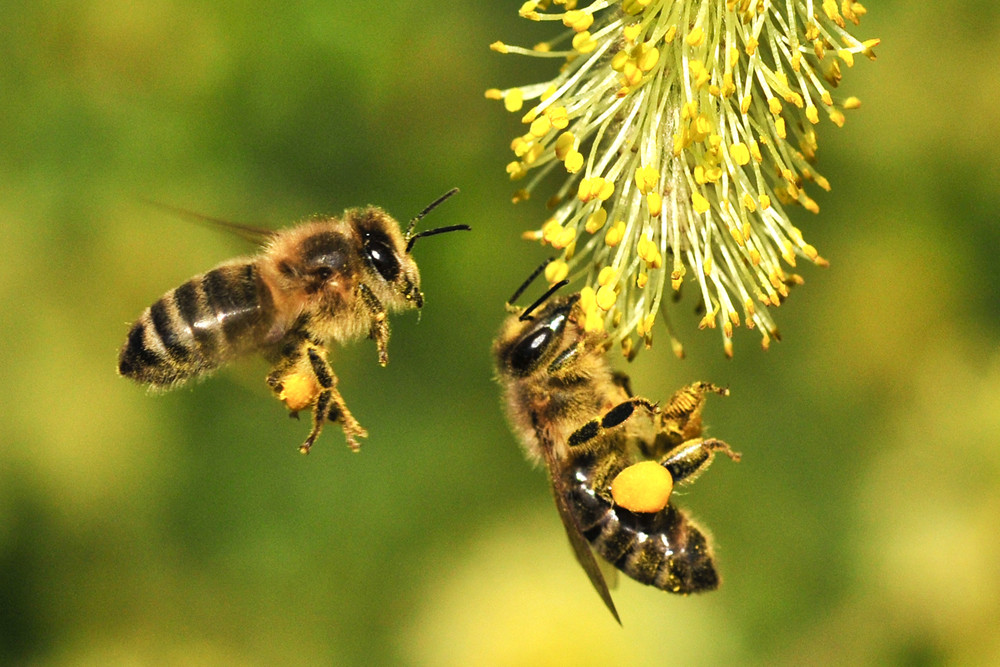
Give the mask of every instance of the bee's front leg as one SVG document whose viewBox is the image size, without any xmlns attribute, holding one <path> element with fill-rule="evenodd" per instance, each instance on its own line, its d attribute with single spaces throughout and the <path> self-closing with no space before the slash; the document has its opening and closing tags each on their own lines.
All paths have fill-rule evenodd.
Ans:
<svg viewBox="0 0 1000 667">
<path fill-rule="evenodd" d="M 656 405 L 641 397 L 633 397 L 617 405 L 606 412 L 601 417 L 589 421 L 580 427 L 569 436 L 568 443 L 571 448 L 584 445 L 606 431 L 622 424 L 630 418 L 637 408 L 641 407 L 654 414 L 657 409 Z"/>
<path fill-rule="evenodd" d="M 362 303 L 369 312 L 372 323 L 369 333 L 370 337 L 375 340 L 378 352 L 378 360 L 381 366 L 385 366 L 388 362 L 387 346 L 390 334 L 387 311 L 382 303 L 366 284 L 361 283 L 358 288 Z"/>
<path fill-rule="evenodd" d="M 601 417 L 590 420 L 575 430 L 568 438 L 568 444 L 572 452 L 575 448 L 578 452 L 593 451 L 601 447 L 601 439 L 608 437 L 610 431 L 622 425 L 633 416 L 637 409 L 645 409 L 648 414 L 654 414 L 657 409 L 656 405 L 641 397 L 633 397 L 609 409 Z M 593 489 L 603 496 L 607 496 L 609 480 L 620 470 L 621 458 L 613 456 L 603 457 L 592 470 Z"/>
</svg>

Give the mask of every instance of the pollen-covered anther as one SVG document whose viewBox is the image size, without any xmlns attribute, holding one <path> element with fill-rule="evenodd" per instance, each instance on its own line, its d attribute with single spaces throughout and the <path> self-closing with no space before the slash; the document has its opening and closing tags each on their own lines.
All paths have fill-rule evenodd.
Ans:
<svg viewBox="0 0 1000 667">
<path fill-rule="evenodd" d="M 569 10 L 563 16 L 563 24 L 579 33 L 589 29 L 594 21 L 593 15 L 589 13 L 579 10 Z"/>
<path fill-rule="evenodd" d="M 554 260 L 547 265 L 544 272 L 546 281 L 550 284 L 554 284 L 563 280 L 568 276 L 569 267 L 566 261 L 560 260 Z"/>
<path fill-rule="evenodd" d="M 553 218 L 545 222 L 542 226 L 541 230 L 543 242 L 552 244 L 566 230 L 559 221 Z"/>
<path fill-rule="evenodd" d="M 672 271 L 670 275 L 671 285 L 674 290 L 679 290 L 683 282 L 683 278 L 686 273 L 686 270 L 682 264 L 679 269 Z"/>
<path fill-rule="evenodd" d="M 654 69 L 659 60 L 660 52 L 656 47 L 642 47 L 642 51 L 635 61 L 642 72 L 647 73 Z"/>
<path fill-rule="evenodd" d="M 527 167 L 522 161 L 513 161 L 507 164 L 506 170 L 512 181 L 520 180 L 526 176 L 528 171 Z"/>
<path fill-rule="evenodd" d="M 567 110 L 564 106 L 552 106 L 546 108 L 544 111 L 544 116 L 548 118 L 552 127 L 558 130 L 563 130 L 569 125 L 569 118 Z"/>
<path fill-rule="evenodd" d="M 710 210 L 710 203 L 708 199 L 698 192 L 693 192 L 691 198 L 692 204 L 694 211 L 700 214 L 704 214 Z"/>
<path fill-rule="evenodd" d="M 571 132 L 566 131 L 560 134 L 556 140 L 554 145 L 554 149 L 556 156 L 559 160 L 565 160 L 570 151 L 574 149 L 575 141 L 575 135 Z"/>
<path fill-rule="evenodd" d="M 624 87 L 628 88 L 632 88 L 638 85 L 642 81 L 643 73 L 634 60 L 628 58 L 622 66 L 621 71 L 621 82 Z"/>
<path fill-rule="evenodd" d="M 700 26 L 695 26 L 688 34 L 685 40 L 688 46 L 695 47 L 699 46 L 705 41 L 705 34 L 703 28 Z"/>
<path fill-rule="evenodd" d="M 589 215 L 585 224 L 585 228 L 587 232 L 593 234 L 600 230 L 604 225 L 607 219 L 607 211 L 603 208 L 599 208 Z"/>
<path fill-rule="evenodd" d="M 656 245 L 650 237 L 644 235 L 639 238 L 637 246 L 637 253 L 640 258 L 648 264 L 652 264 L 656 258 L 658 250 Z"/>
<path fill-rule="evenodd" d="M 602 177 L 598 176 L 591 178 L 585 178 L 581 180 L 578 190 L 578 198 L 585 203 L 590 201 L 596 198 L 605 201 L 614 193 L 615 187 L 613 182 Z"/>
<path fill-rule="evenodd" d="M 744 143 L 738 142 L 730 145 L 729 150 L 730 156 L 737 165 L 743 166 L 749 163 L 751 157 L 749 148 Z"/>
<path fill-rule="evenodd" d="M 506 110 L 510 112 L 515 112 L 520 110 L 523 105 L 523 91 L 519 88 L 515 88 L 508 91 L 503 97 Z"/>
<path fill-rule="evenodd" d="M 564 160 L 564 166 L 568 173 L 574 174 L 580 171 L 584 164 L 584 155 L 574 149 L 570 149 Z"/>
<path fill-rule="evenodd" d="M 691 60 L 688 67 L 695 89 L 700 88 L 711 80 L 711 74 L 701 60 Z"/>
<path fill-rule="evenodd" d="M 611 247 L 617 246 L 623 239 L 625 234 L 626 228 L 624 221 L 617 221 L 614 225 L 610 226 L 606 232 L 604 241 L 606 246 Z"/>
<path fill-rule="evenodd" d="M 536 10 L 539 3 L 535 1 L 530 0 L 523 3 L 519 10 L 519 15 L 524 18 L 531 20 L 539 21 L 541 17 L 539 13 Z"/>
<path fill-rule="evenodd" d="M 663 208 L 663 203 L 661 195 L 656 192 L 650 192 L 647 196 L 647 204 L 649 215 L 652 217 L 657 217 L 661 215 Z"/>
<path fill-rule="evenodd" d="M 594 290 L 591 286 L 587 285 L 580 290 L 580 302 L 581 308 L 585 314 L 585 320 L 584 327 L 587 332 L 604 331 L 603 313 L 599 311 L 596 301 L 596 294 Z"/>
<path fill-rule="evenodd" d="M 562 229 L 558 236 L 551 242 L 553 248 L 560 249 L 567 248 L 572 244 L 576 237 L 576 227 L 567 227 Z"/>
<path fill-rule="evenodd" d="M 642 318 L 639 321 L 636 326 L 636 331 L 644 340 L 648 345 L 652 338 L 652 328 L 655 320 L 656 312 L 650 312 Z"/>
<path fill-rule="evenodd" d="M 656 188 L 660 177 L 659 171 L 654 167 L 648 166 L 637 168 L 635 172 L 635 182 L 642 194 L 646 194 Z"/>
<path fill-rule="evenodd" d="M 584 54 L 592 52 L 597 46 L 597 42 L 588 30 L 584 30 L 573 36 L 572 43 L 573 47 L 579 54 Z"/>
<path fill-rule="evenodd" d="M 612 285 L 612 287 L 617 276 L 617 272 L 615 268 L 611 266 L 605 266 L 599 271 L 597 281 L 600 286 Z"/>
<path fill-rule="evenodd" d="M 699 329 L 704 329 L 708 328 L 712 329 L 716 328 L 716 321 L 720 306 L 716 305 L 715 308 L 703 316 L 698 325 Z"/>
<path fill-rule="evenodd" d="M 601 285 L 596 292 L 596 303 L 599 308 L 605 311 L 609 311 L 614 305 L 617 299 L 617 293 L 612 285 Z"/>
<path fill-rule="evenodd" d="M 531 123 L 529 133 L 536 138 L 543 138 L 552 128 L 552 124 L 548 117 L 542 116 L 537 118 Z"/>
</svg>

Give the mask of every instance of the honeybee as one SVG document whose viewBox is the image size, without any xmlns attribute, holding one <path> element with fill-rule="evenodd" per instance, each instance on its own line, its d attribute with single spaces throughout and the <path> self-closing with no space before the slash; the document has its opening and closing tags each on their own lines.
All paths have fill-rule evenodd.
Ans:
<svg viewBox="0 0 1000 667">
<path fill-rule="evenodd" d="M 719 581 L 708 537 L 669 499 L 674 483 L 691 482 L 709 466 L 718 451 L 737 461 L 740 455 L 720 440 L 702 438 L 701 412 L 707 394 L 728 395 L 728 390 L 700 381 L 678 390 L 663 407 L 632 394 L 627 376 L 613 371 L 605 354 L 610 344 L 606 333 L 585 331 L 579 294 L 545 301 L 552 291 L 531 307 L 508 317 L 494 343 L 493 352 L 510 422 L 530 459 L 546 464 L 557 507 L 578 561 L 615 619 L 621 623 L 606 582 L 591 549 L 634 580 L 672 593 L 685 594 L 716 589 Z M 636 453 L 647 459 L 635 464 Z"/>
<path fill-rule="evenodd" d="M 458 191 L 454 188 L 427 207 L 410 222 L 404 233 L 390 214 L 375 206 L 347 209 L 341 217 L 314 218 L 283 230 L 269 231 L 224 222 L 264 246 L 258 255 L 230 260 L 166 293 L 142 313 L 129 332 L 118 358 L 118 373 L 157 390 L 169 390 L 194 377 L 202 376 L 240 355 L 258 352 L 274 365 L 265 382 L 295 417 L 303 409 L 312 408 L 312 428 L 299 450 L 307 454 L 327 421 L 341 424 L 351 450 L 359 450 L 358 438 L 368 434 L 353 416 L 337 388 L 338 380 L 325 356 L 328 342 L 342 344 L 365 334 L 376 341 L 379 365 L 385 366 L 390 332 L 387 313 L 424 306 L 418 269 L 410 251 L 419 238 L 457 230 L 470 230 L 468 225 L 453 225 L 414 233 L 415 225 L 431 210 Z"/>
</svg>

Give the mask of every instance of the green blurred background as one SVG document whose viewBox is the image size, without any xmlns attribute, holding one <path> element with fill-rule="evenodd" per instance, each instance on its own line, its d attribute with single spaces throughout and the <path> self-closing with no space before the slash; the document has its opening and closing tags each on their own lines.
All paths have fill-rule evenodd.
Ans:
<svg viewBox="0 0 1000 667">
<path fill-rule="evenodd" d="M 508 294 L 545 253 L 518 236 L 542 216 L 542 201 L 512 206 L 504 167 L 517 120 L 483 97 L 484 88 L 533 81 L 554 66 L 490 52 L 490 41 L 533 44 L 551 31 L 516 17 L 518 2 L 108 2 L 6 2 L 0 10 L 0 220 L 4 231 L 0 272 L 0 662 L 46 664 L 624 664 L 815 663 L 996 664 L 1000 659 L 1000 361 L 998 344 L 1000 10 L 994 2 L 873 3 L 858 36 L 882 38 L 876 64 L 861 58 L 844 83 L 864 101 L 842 130 L 821 124 L 819 168 L 834 184 L 818 218 L 797 210 L 796 222 L 833 266 L 801 268 L 807 281 L 776 314 L 785 341 L 763 353 L 756 332 L 738 331 L 735 361 L 724 361 L 719 335 L 696 331 L 696 317 L 676 317 L 689 356 L 680 363 L 660 344 L 631 367 L 635 390 L 657 400 L 694 378 L 730 385 L 733 395 L 708 406 L 711 431 L 744 451 L 741 465 L 720 461 L 680 501 L 713 530 L 725 583 L 718 593 L 684 600 L 621 579 L 616 596 L 624 627 L 615 626 L 570 554 L 542 472 L 526 464 L 502 417 L 488 351 Z M 115 375 L 116 353 L 131 321 L 166 290 L 248 247 L 237 239 L 165 214 L 141 202 L 148 198 L 233 220 L 279 226 L 313 213 L 376 202 L 404 220 L 453 185 L 463 193 L 433 213 L 433 225 L 470 223 L 475 232 L 426 241 L 416 247 L 428 300 L 422 317 L 396 316 L 388 368 L 378 368 L 373 343 L 364 340 L 332 354 L 346 400 L 371 433 L 360 455 L 350 455 L 338 430 L 329 428 L 309 458 L 295 452 L 308 425 L 290 420 L 264 387 L 265 363 L 249 359 L 189 388 L 155 398 Z"/>
</svg>

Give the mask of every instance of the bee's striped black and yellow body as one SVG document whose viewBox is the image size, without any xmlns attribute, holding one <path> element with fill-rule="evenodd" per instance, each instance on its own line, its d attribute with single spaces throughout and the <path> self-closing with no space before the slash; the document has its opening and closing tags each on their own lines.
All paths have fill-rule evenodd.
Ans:
<svg viewBox="0 0 1000 667">
<path fill-rule="evenodd" d="M 689 521 L 684 513 L 671 504 L 656 513 L 637 513 L 615 505 L 596 491 L 591 466 L 586 462 L 578 462 L 564 472 L 569 506 L 583 535 L 598 554 L 636 581 L 670 592 L 682 594 L 707 591 L 717 588 L 719 580 L 708 540 L 698 527 Z M 614 469 L 616 475 L 622 469 Z"/>
<path fill-rule="evenodd" d="M 265 284 L 255 263 L 248 260 L 224 265 L 192 278 L 177 288 L 168 292 L 145 311 L 132 327 L 119 357 L 119 374 L 158 388 L 169 388 L 188 379 L 210 372 L 232 359 L 266 344 L 266 335 L 274 318 L 274 306 L 270 288 Z"/>
<path fill-rule="evenodd" d="M 708 383 L 695 383 L 678 391 L 663 408 L 630 393 L 628 378 L 613 371 L 607 359 L 608 337 L 602 332 L 586 332 L 578 295 L 551 300 L 535 312 L 510 315 L 493 347 L 509 418 L 529 457 L 547 466 L 558 510 L 578 559 L 611 612 L 618 618 L 610 593 L 590 549 L 635 580 L 672 593 L 685 594 L 713 590 L 720 584 L 709 541 L 703 532 L 665 496 L 662 504 L 650 512 L 616 503 L 612 487 L 619 474 L 633 466 L 637 454 L 657 462 L 674 482 L 690 481 L 706 469 L 717 450 L 739 459 L 723 441 L 701 438 L 701 414 L 705 393 L 728 393 Z"/>
<path fill-rule="evenodd" d="M 259 255 L 229 261 L 170 290 L 145 311 L 133 325 L 119 354 L 118 373 L 155 389 L 169 389 L 195 377 L 203 376 L 242 354 L 260 353 L 275 366 L 266 381 L 293 413 L 310 406 L 313 411 L 313 428 L 300 450 L 307 452 L 327 420 L 340 423 L 353 450 L 367 433 L 353 417 L 336 387 L 338 379 L 326 359 L 326 346 L 333 341 L 341 344 L 367 334 L 376 341 L 380 365 L 388 362 L 389 312 L 423 307 L 418 268 L 410 253 L 414 241 L 420 237 L 469 227 L 460 224 L 412 234 L 417 219 L 456 191 L 452 191 L 423 211 L 404 232 L 390 215 L 376 207 L 348 209 L 342 217 L 314 219 L 277 232 L 240 228 L 265 244 Z"/>
</svg>

